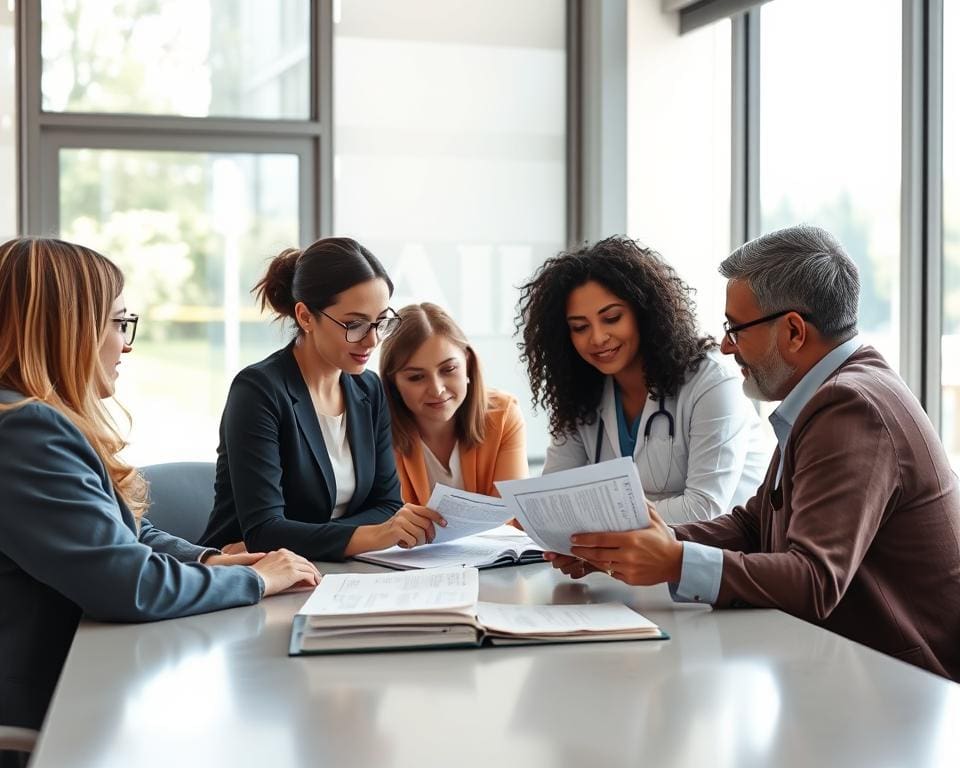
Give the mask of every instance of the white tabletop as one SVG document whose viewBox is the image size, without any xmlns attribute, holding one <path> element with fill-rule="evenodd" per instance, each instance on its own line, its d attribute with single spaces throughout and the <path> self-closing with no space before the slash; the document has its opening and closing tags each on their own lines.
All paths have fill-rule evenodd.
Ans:
<svg viewBox="0 0 960 768">
<path fill-rule="evenodd" d="M 666 629 L 673 639 L 657 641 L 287 657 L 291 619 L 307 595 L 279 595 L 252 607 L 145 625 L 81 623 L 32 762 L 33 767 L 222 765 L 279 768 L 289 766 L 525 766 L 634 766 L 870 766 L 960 766 L 960 687 L 776 611 L 712 611 L 702 606 L 674 606 L 663 588 L 631 589 L 599 573 L 573 583 L 544 564 L 481 572 L 481 599 L 504 602 L 578 602 L 616 600 L 627 602 Z M 321 564 L 325 570 L 377 570 L 351 562 L 347 567 Z"/>
</svg>

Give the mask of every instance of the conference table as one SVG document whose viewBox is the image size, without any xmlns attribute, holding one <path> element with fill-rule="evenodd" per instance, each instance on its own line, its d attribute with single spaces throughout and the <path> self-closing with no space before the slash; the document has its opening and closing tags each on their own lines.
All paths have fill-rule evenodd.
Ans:
<svg viewBox="0 0 960 768">
<path fill-rule="evenodd" d="M 705 606 L 673 604 L 665 588 L 630 588 L 599 573 L 575 582 L 542 564 L 481 571 L 481 600 L 551 604 L 623 600 L 668 631 L 670 640 L 288 657 L 291 620 L 307 596 L 303 593 L 274 596 L 255 606 L 150 624 L 130 625 L 81 622 L 31 764 L 34 768 L 162 766 L 368 766 L 372 767 L 617 766 L 871 766 L 960 766 L 960 686 L 775 610 L 714 611 Z M 322 571 L 377 571 L 376 567 L 352 562 L 320 565 Z"/>
</svg>

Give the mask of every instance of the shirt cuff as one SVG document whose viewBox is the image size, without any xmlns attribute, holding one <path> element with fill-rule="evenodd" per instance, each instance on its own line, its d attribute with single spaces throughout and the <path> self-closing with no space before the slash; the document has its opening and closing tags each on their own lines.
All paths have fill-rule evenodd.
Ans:
<svg viewBox="0 0 960 768">
<path fill-rule="evenodd" d="M 195 561 L 203 564 L 207 558 L 213 555 L 218 554 L 222 554 L 222 550 L 214 548 L 204 548 L 199 554 Z"/>
<path fill-rule="evenodd" d="M 677 602 L 714 603 L 719 593 L 723 562 L 723 553 L 722 549 L 684 540 L 683 545 L 681 576 L 679 583 L 669 583 L 671 597 Z"/>
</svg>

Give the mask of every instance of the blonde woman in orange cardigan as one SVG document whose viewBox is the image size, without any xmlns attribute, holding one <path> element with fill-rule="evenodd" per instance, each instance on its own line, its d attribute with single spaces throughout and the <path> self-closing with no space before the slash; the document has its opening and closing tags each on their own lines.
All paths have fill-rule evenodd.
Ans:
<svg viewBox="0 0 960 768">
<path fill-rule="evenodd" d="M 442 308 L 430 303 L 408 305 L 398 311 L 402 320 L 397 331 L 383 343 L 380 368 L 392 419 L 393 442 L 403 501 L 411 505 L 424 506 L 437 482 L 463 490 L 489 495 L 498 495 L 493 481 L 527 477 L 528 471 L 524 421 L 515 396 L 485 387 L 477 355 L 456 323 Z"/>
</svg>

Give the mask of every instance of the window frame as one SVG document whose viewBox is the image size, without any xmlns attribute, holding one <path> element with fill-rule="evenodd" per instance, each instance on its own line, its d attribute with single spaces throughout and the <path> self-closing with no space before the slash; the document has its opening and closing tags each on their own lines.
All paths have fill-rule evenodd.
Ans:
<svg viewBox="0 0 960 768">
<path fill-rule="evenodd" d="M 937 428 L 941 430 L 941 355 L 943 246 L 942 241 L 943 0 L 902 0 L 901 168 L 900 257 L 900 374 L 915 394 Z M 760 162 L 759 109 L 761 9 L 759 4 L 735 17 L 731 74 L 733 85 L 733 169 L 731 250 L 760 234 L 759 166 Z"/>
</svg>

